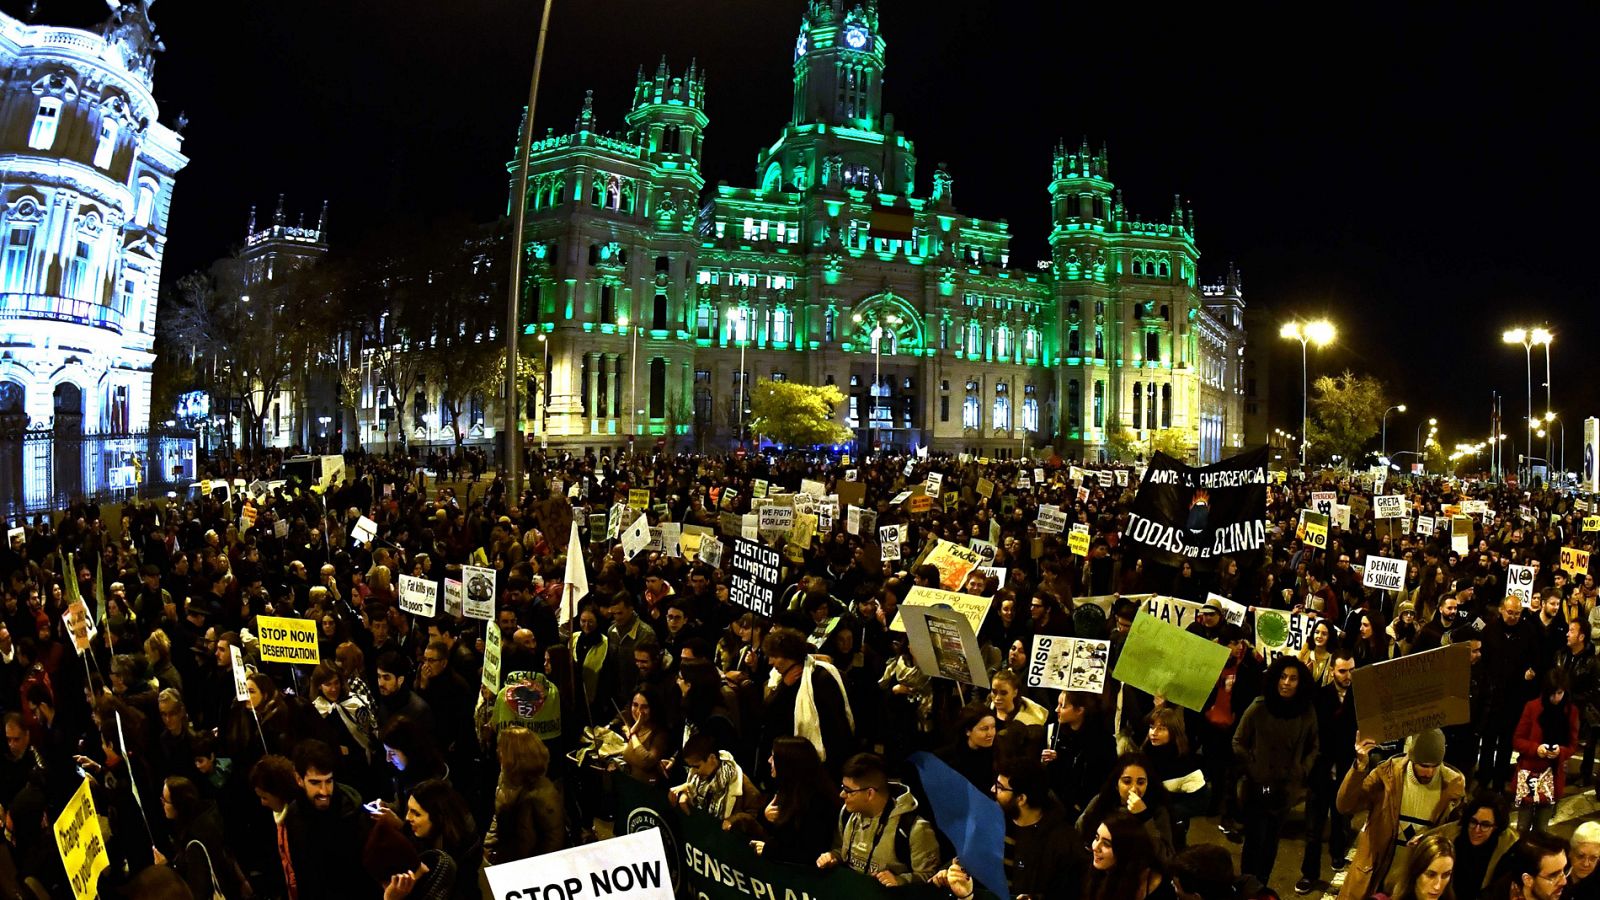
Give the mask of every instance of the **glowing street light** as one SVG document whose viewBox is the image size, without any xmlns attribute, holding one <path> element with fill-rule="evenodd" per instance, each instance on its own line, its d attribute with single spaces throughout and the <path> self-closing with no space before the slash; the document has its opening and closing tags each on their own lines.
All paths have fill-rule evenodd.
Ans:
<svg viewBox="0 0 1600 900">
<path fill-rule="evenodd" d="M 1383 414 L 1382 427 L 1382 442 L 1380 455 L 1387 457 L 1386 440 L 1387 414 L 1392 411 L 1397 411 L 1404 414 L 1408 408 L 1403 403 L 1398 405 L 1389 407 Z"/>
<path fill-rule="evenodd" d="M 1524 346 L 1527 384 L 1527 456 L 1529 469 L 1524 477 L 1531 474 L 1534 421 L 1532 402 L 1531 347 L 1536 344 L 1546 345 L 1547 367 L 1548 371 L 1548 347 L 1553 337 L 1546 329 L 1538 328 L 1530 330 L 1521 327 L 1506 330 L 1503 334 L 1503 342 L 1512 345 L 1520 344 Z"/>
<path fill-rule="evenodd" d="M 1306 323 L 1296 321 L 1284 323 L 1280 330 L 1280 338 L 1300 341 L 1302 348 L 1302 398 L 1301 459 L 1302 469 L 1306 464 L 1307 442 L 1303 439 L 1306 431 L 1308 404 L 1307 343 L 1314 343 L 1320 348 L 1332 342 L 1336 336 L 1336 328 L 1326 320 L 1316 320 Z"/>
</svg>

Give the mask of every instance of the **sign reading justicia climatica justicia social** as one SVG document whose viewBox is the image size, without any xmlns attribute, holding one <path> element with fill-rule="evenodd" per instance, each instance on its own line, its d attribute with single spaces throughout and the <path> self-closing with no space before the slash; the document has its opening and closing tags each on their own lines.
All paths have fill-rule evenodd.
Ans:
<svg viewBox="0 0 1600 900">
<path fill-rule="evenodd" d="M 1158 451 L 1152 459 L 1134 502 L 1124 538 L 1148 560 L 1178 567 L 1186 560 L 1197 569 L 1210 570 L 1218 557 L 1227 556 L 1247 567 L 1264 549 L 1267 537 L 1265 510 L 1269 477 L 1266 447 L 1203 467 L 1191 467 Z"/>
</svg>

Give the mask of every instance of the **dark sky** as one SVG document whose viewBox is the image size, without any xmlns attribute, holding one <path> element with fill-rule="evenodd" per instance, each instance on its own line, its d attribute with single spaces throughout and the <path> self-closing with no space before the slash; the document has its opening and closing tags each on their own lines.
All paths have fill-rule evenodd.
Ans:
<svg viewBox="0 0 1600 900">
<path fill-rule="evenodd" d="M 1339 346 L 1313 360 L 1314 372 L 1347 366 L 1384 377 L 1412 413 L 1390 423 L 1411 444 L 1419 414 L 1440 416 L 1447 445 L 1487 435 L 1491 390 L 1507 392 L 1507 421 L 1518 426 L 1526 403 L 1523 358 L 1499 342 L 1505 326 L 1548 322 L 1556 333 L 1555 408 L 1569 417 L 1569 453 L 1577 454 L 1581 416 L 1600 412 L 1581 346 L 1600 324 L 1586 239 L 1600 208 L 1592 169 L 1595 74 L 1590 43 L 1597 15 L 1572 6 L 1488 12 L 1443 5 L 1239 8 L 1221 4 L 962 3 L 883 0 L 882 31 L 889 52 L 884 104 L 919 151 L 919 193 L 940 160 L 949 163 L 963 211 L 1012 222 L 1015 261 L 1044 256 L 1049 153 L 1057 137 L 1109 143 L 1112 177 L 1144 218 L 1165 217 L 1176 191 L 1194 204 L 1206 281 L 1218 278 L 1231 259 L 1243 268 L 1247 302 L 1270 310 L 1274 324 L 1255 337 L 1282 347 L 1278 394 L 1298 417 L 1298 354 L 1276 336 L 1276 321 L 1291 314 L 1329 315 L 1341 329 Z M 280 190 L 309 215 L 328 197 L 333 244 L 356 243 L 386 222 L 462 213 L 486 221 L 506 208 L 505 172 L 532 61 L 539 0 L 255 0 L 249 3 L 161 0 L 152 11 L 169 49 L 156 67 L 156 91 L 167 122 L 187 111 L 186 151 L 193 161 L 178 182 L 169 241 L 167 281 L 205 264 L 239 241 L 251 202 L 267 216 Z M 667 54 L 676 69 L 695 56 L 708 71 L 707 179 L 751 185 L 757 148 L 773 140 L 788 112 L 792 50 L 804 0 L 555 0 L 536 129 L 567 130 L 590 87 L 602 122 L 619 129 L 637 67 Z M 38 21 L 83 26 L 105 18 L 104 0 L 40 0 Z M 20 15 L 27 0 L 0 0 L 0 8 Z"/>
</svg>

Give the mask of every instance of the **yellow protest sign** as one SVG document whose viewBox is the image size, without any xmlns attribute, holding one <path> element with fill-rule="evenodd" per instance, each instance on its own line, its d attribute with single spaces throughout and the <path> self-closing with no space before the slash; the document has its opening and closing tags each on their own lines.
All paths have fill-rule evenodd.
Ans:
<svg viewBox="0 0 1600 900">
<path fill-rule="evenodd" d="M 925 513 L 930 512 L 933 507 L 933 498 L 924 494 L 922 495 L 915 495 L 909 498 L 909 510 L 912 514 Z"/>
<path fill-rule="evenodd" d="M 995 489 L 995 485 L 993 481 L 987 478 L 979 478 L 977 485 L 977 492 L 979 495 L 987 498 L 992 496 Z"/>
<path fill-rule="evenodd" d="M 317 623 L 308 619 L 282 617 L 259 616 L 257 638 L 262 663 L 281 663 L 314 665 L 321 662 L 317 638 Z"/>
<path fill-rule="evenodd" d="M 924 563 L 935 567 L 940 573 L 940 584 L 951 590 L 959 589 L 968 574 L 983 561 L 983 557 L 975 550 L 940 539 L 924 560 Z"/>
<path fill-rule="evenodd" d="M 645 509 L 649 506 L 651 493 L 648 489 L 630 489 L 628 493 L 628 506 L 641 511 Z"/>
<path fill-rule="evenodd" d="M 53 827 L 63 866 L 77 900 L 88 900 L 98 896 L 97 876 L 109 866 L 109 858 L 92 797 L 89 779 L 85 778 Z"/>
<path fill-rule="evenodd" d="M 1326 549 L 1328 545 L 1328 530 L 1330 517 L 1324 514 L 1307 511 L 1304 514 L 1304 540 L 1308 546 L 1318 549 Z"/>
<path fill-rule="evenodd" d="M 1562 547 L 1560 553 L 1559 568 L 1567 572 L 1571 575 L 1588 574 L 1590 553 L 1570 547 Z"/>
<path fill-rule="evenodd" d="M 975 634 L 981 630 L 991 604 L 991 599 L 962 593 L 918 586 L 912 588 L 902 605 L 913 606 L 948 607 L 961 613 L 969 622 Z M 898 615 L 889 630 L 903 632 L 907 629 Z"/>
<path fill-rule="evenodd" d="M 1073 531 L 1068 534 L 1069 549 L 1071 554 L 1080 557 L 1086 557 L 1089 549 L 1090 541 L 1090 537 L 1087 532 L 1079 531 Z"/>
<path fill-rule="evenodd" d="M 1582 519 L 1582 530 L 1585 532 L 1593 532 L 1600 531 L 1600 515 L 1595 516 L 1587 516 Z"/>
</svg>

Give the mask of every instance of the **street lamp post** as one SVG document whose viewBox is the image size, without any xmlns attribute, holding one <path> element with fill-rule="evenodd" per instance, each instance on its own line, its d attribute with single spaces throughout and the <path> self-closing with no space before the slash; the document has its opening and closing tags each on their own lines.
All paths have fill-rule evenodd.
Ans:
<svg viewBox="0 0 1600 900">
<path fill-rule="evenodd" d="M 635 326 L 627 315 L 623 315 L 619 321 L 619 325 L 631 333 L 630 366 L 629 406 L 630 410 L 628 446 L 630 457 L 633 453 L 635 440 L 637 432 L 637 416 L 638 410 L 636 388 L 638 334 L 639 328 Z"/>
<path fill-rule="evenodd" d="M 1386 440 L 1387 414 L 1392 411 L 1397 411 L 1405 414 L 1407 408 L 1405 404 L 1400 404 L 1386 409 L 1383 415 L 1382 426 L 1382 432 L 1381 455 L 1387 457 Z"/>
<path fill-rule="evenodd" d="M 537 40 L 526 114 L 518 150 L 517 183 L 510 245 L 511 255 L 506 313 L 503 429 L 506 445 L 506 472 L 513 502 L 520 498 L 522 489 L 522 466 L 520 440 L 518 435 L 517 384 L 517 343 L 521 329 L 519 312 L 524 230 L 528 187 L 528 168 L 536 104 L 552 1 L 544 0 Z"/>
<path fill-rule="evenodd" d="M 737 443 L 741 450 L 744 445 L 744 412 L 746 384 L 745 354 L 748 341 L 738 337 L 742 333 L 747 333 L 749 317 L 746 309 L 742 306 L 730 313 L 730 318 L 737 326 L 734 335 L 740 350 L 739 363 L 737 405 L 738 429 Z"/>
<path fill-rule="evenodd" d="M 1531 455 L 1533 432 L 1531 365 L 1531 347 L 1542 337 L 1548 340 L 1549 334 L 1542 329 L 1536 329 L 1532 332 L 1523 328 L 1514 328 L 1503 332 L 1503 342 L 1509 344 L 1520 344 L 1524 346 L 1527 378 L 1526 454 L 1529 458 L 1528 468 L 1523 472 L 1524 481 L 1530 480 L 1531 472 Z"/>
<path fill-rule="evenodd" d="M 1336 335 L 1335 327 L 1325 319 L 1306 323 L 1297 321 L 1286 323 L 1280 328 L 1280 338 L 1299 340 L 1302 346 L 1302 411 L 1301 434 L 1301 461 L 1302 469 L 1306 467 L 1307 449 L 1307 439 L 1306 430 L 1308 406 L 1308 390 L 1307 347 L 1308 343 L 1316 343 L 1320 348 L 1333 340 Z"/>
<path fill-rule="evenodd" d="M 546 429 L 547 422 L 546 413 L 549 373 L 550 350 L 548 336 L 541 332 L 537 337 L 542 349 L 543 365 L 539 376 L 538 389 L 535 394 L 535 420 L 536 428 L 540 436 L 541 448 L 548 447 L 548 437 Z"/>
<path fill-rule="evenodd" d="M 1545 328 L 1534 328 L 1531 333 L 1531 340 L 1533 344 L 1538 345 L 1542 344 L 1545 350 L 1546 366 L 1546 377 L 1545 384 L 1547 396 L 1545 421 L 1549 422 L 1553 416 L 1552 410 L 1551 357 L 1550 350 L 1553 339 L 1553 334 Z M 1546 459 L 1547 467 L 1553 465 L 1550 440 L 1554 437 L 1547 428 L 1547 440 Z"/>
<path fill-rule="evenodd" d="M 1417 447 L 1416 452 L 1418 459 L 1422 466 L 1424 474 L 1426 471 L 1426 457 L 1423 451 L 1425 445 L 1422 438 L 1421 431 L 1425 423 L 1430 428 L 1428 441 L 1432 442 L 1437 431 L 1437 418 L 1431 417 L 1424 423 L 1419 423 L 1417 430 Z"/>
<path fill-rule="evenodd" d="M 872 404 L 869 414 L 869 452 L 876 453 L 878 449 L 876 437 L 878 428 L 881 388 L 881 349 L 885 324 L 892 326 L 900 324 L 901 320 L 898 316 L 889 313 L 880 320 L 874 314 L 873 319 L 873 328 L 870 334 L 873 345 L 874 361 L 874 379 L 872 387 Z M 853 315 L 853 320 L 858 323 L 863 321 L 862 315 L 858 313 Z"/>
</svg>

